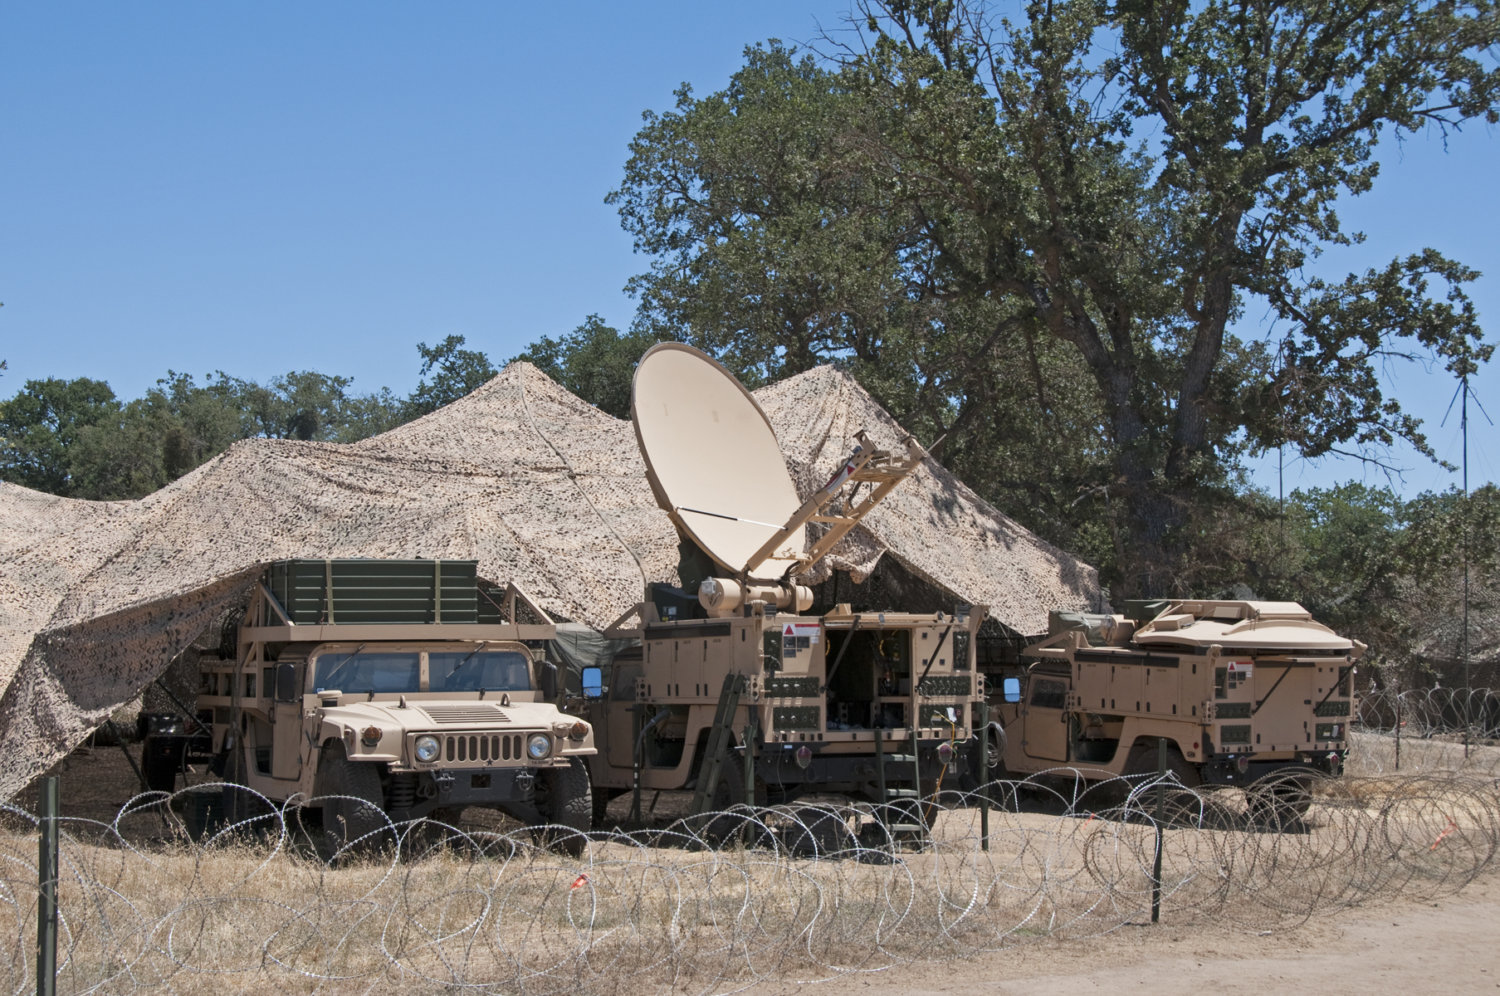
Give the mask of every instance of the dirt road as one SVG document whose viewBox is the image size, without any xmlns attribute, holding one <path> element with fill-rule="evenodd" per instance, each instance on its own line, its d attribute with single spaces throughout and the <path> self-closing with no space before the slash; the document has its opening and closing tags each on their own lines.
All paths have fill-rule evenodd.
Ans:
<svg viewBox="0 0 1500 996">
<path fill-rule="evenodd" d="M 764 984 L 751 993 L 829 996 L 890 992 L 911 996 L 1071 996 L 1094 993 L 1182 996 L 1301 993 L 1329 996 L 1340 994 L 1463 994 L 1500 992 L 1500 874 L 1481 878 L 1455 897 L 1418 906 L 1396 903 L 1347 911 L 1297 928 L 1263 935 L 1211 928 L 1177 929 L 1169 924 L 1127 927 L 1111 936 L 1075 943 L 1048 941 L 946 963 L 911 964 L 800 987 L 792 983 Z"/>
</svg>

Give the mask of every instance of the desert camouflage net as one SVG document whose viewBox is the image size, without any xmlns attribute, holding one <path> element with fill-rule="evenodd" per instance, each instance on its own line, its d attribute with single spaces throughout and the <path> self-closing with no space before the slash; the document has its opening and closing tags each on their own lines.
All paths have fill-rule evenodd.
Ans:
<svg viewBox="0 0 1500 996">
<path fill-rule="evenodd" d="M 0 798 L 9 798 L 132 697 L 224 610 L 242 601 L 263 565 L 284 558 L 441 558 L 477 560 L 481 576 L 518 585 L 555 615 L 602 628 L 639 600 L 646 581 L 676 581 L 677 535 L 650 494 L 631 428 L 568 393 L 529 364 L 515 363 L 474 393 L 422 419 L 356 444 L 245 440 L 177 482 L 137 502 L 99 503 L 66 500 L 0 484 L 0 735 L 7 748 L 0 766 Z M 827 562 L 862 579 L 887 551 L 913 573 L 965 602 L 988 605 L 1001 623 L 1020 633 L 1042 632 L 1051 608 L 1096 608 L 1102 602 L 1094 570 L 1016 525 L 931 461 L 865 520 Z M 863 427 L 879 446 L 895 446 L 905 433 L 848 375 L 826 366 L 764 389 L 757 395 L 781 438 L 789 469 L 804 494 L 824 481 Z"/>
</svg>

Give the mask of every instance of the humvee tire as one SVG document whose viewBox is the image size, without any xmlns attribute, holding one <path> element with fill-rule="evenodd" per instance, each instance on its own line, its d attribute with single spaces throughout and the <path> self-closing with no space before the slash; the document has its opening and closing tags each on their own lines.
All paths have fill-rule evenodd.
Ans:
<svg viewBox="0 0 1500 996">
<path fill-rule="evenodd" d="M 965 762 L 960 771 L 959 789 L 972 796 L 982 793 L 990 805 L 1014 808 L 1014 789 L 1008 783 L 1011 777 L 1004 762 L 1005 736 L 1003 729 L 992 723 L 987 742 L 987 753 L 981 757 L 977 737 L 965 756 Z"/>
<path fill-rule="evenodd" d="M 620 790 L 597 787 L 591 789 L 592 797 L 592 829 L 612 829 L 616 823 L 608 814 L 608 806 L 613 799 L 624 793 Z"/>
<path fill-rule="evenodd" d="M 546 822 L 553 825 L 542 830 L 540 837 L 542 843 L 574 858 L 581 856 L 587 842 L 593 814 L 593 803 L 587 769 L 579 758 L 571 758 L 567 767 L 547 769 L 539 774 L 536 791 L 537 808 Z"/>
<path fill-rule="evenodd" d="M 335 741 L 323 746 L 319 763 L 318 778 L 319 784 L 318 795 L 322 797 L 323 827 L 336 853 L 347 849 L 372 850 L 387 842 L 389 835 L 379 833 L 391 825 L 383 807 L 383 796 L 378 769 L 373 764 L 349 761 L 343 743 Z"/>
<path fill-rule="evenodd" d="M 1183 787 L 1166 786 L 1165 815 L 1166 823 L 1186 822 L 1198 823 L 1202 814 L 1202 799 L 1195 790 L 1202 785 L 1201 772 L 1193 765 L 1188 763 L 1177 746 L 1169 743 L 1166 753 L 1166 775 L 1173 777 Z M 1134 811 L 1155 818 L 1156 789 L 1142 789 L 1143 785 L 1155 777 L 1157 772 L 1157 744 L 1154 738 L 1137 742 L 1132 748 L 1125 765 L 1124 776 L 1134 776 L 1129 783 L 1129 797 Z"/>
<path fill-rule="evenodd" d="M 803 806 L 791 812 L 792 822 L 783 835 L 783 841 L 793 856 L 826 858 L 846 855 L 858 848 L 859 844 L 845 817 L 840 811 L 822 806 Z"/>
<path fill-rule="evenodd" d="M 1252 825 L 1272 830 L 1279 830 L 1300 824 L 1310 809 L 1312 796 L 1309 785 L 1302 779 L 1271 774 L 1250 785 L 1246 792 L 1248 819 Z"/>
<path fill-rule="evenodd" d="M 721 766 L 720 777 L 708 806 L 710 812 L 718 814 L 709 819 L 698 818 L 692 825 L 704 840 L 712 844 L 718 844 L 729 840 L 741 830 L 749 818 L 747 814 L 726 812 L 746 802 L 744 787 L 744 771 L 737 756 L 727 756 Z"/>
<path fill-rule="evenodd" d="M 210 839 L 224 827 L 223 806 L 223 795 L 221 791 L 194 790 L 190 788 L 183 791 L 183 827 L 188 839 L 196 843 Z"/>
</svg>

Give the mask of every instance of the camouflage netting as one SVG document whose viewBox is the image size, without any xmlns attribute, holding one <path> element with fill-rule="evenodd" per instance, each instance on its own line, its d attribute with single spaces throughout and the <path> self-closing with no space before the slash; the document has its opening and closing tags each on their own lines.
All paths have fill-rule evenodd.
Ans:
<svg viewBox="0 0 1500 996">
<path fill-rule="evenodd" d="M 652 498 L 631 427 L 574 397 L 529 364 L 515 363 L 476 392 L 424 418 L 370 439 L 347 445 L 258 439 L 244 441 L 166 488 L 137 502 L 99 503 L 62 499 L 0 483 L 0 739 L 0 798 L 9 798 L 82 739 L 116 707 L 132 698 L 221 613 L 242 601 L 265 564 L 279 559 L 364 557 L 474 559 L 483 577 L 517 584 L 556 616 L 602 628 L 639 601 L 645 581 L 676 581 L 677 535 Z M 1097 608 L 1101 601 L 1095 571 L 1007 519 L 931 461 L 900 487 L 836 550 L 827 566 L 862 580 L 887 551 L 914 575 L 954 594 L 955 600 L 988 605 L 1000 622 L 1019 633 L 1043 632 L 1050 608 Z M 894 446 L 904 432 L 848 375 L 825 366 L 758 392 L 803 495 L 822 483 L 847 454 L 853 432 L 864 427 L 879 446 Z"/>
</svg>

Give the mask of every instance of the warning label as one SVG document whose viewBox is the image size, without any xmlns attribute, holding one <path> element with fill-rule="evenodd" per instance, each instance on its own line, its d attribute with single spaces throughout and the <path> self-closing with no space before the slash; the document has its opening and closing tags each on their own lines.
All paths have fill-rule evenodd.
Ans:
<svg viewBox="0 0 1500 996">
<path fill-rule="evenodd" d="M 800 623 L 796 624 L 788 623 L 783 626 L 783 656 L 793 656 L 800 650 L 805 650 L 818 644 L 821 627 L 817 624 Z"/>
</svg>

